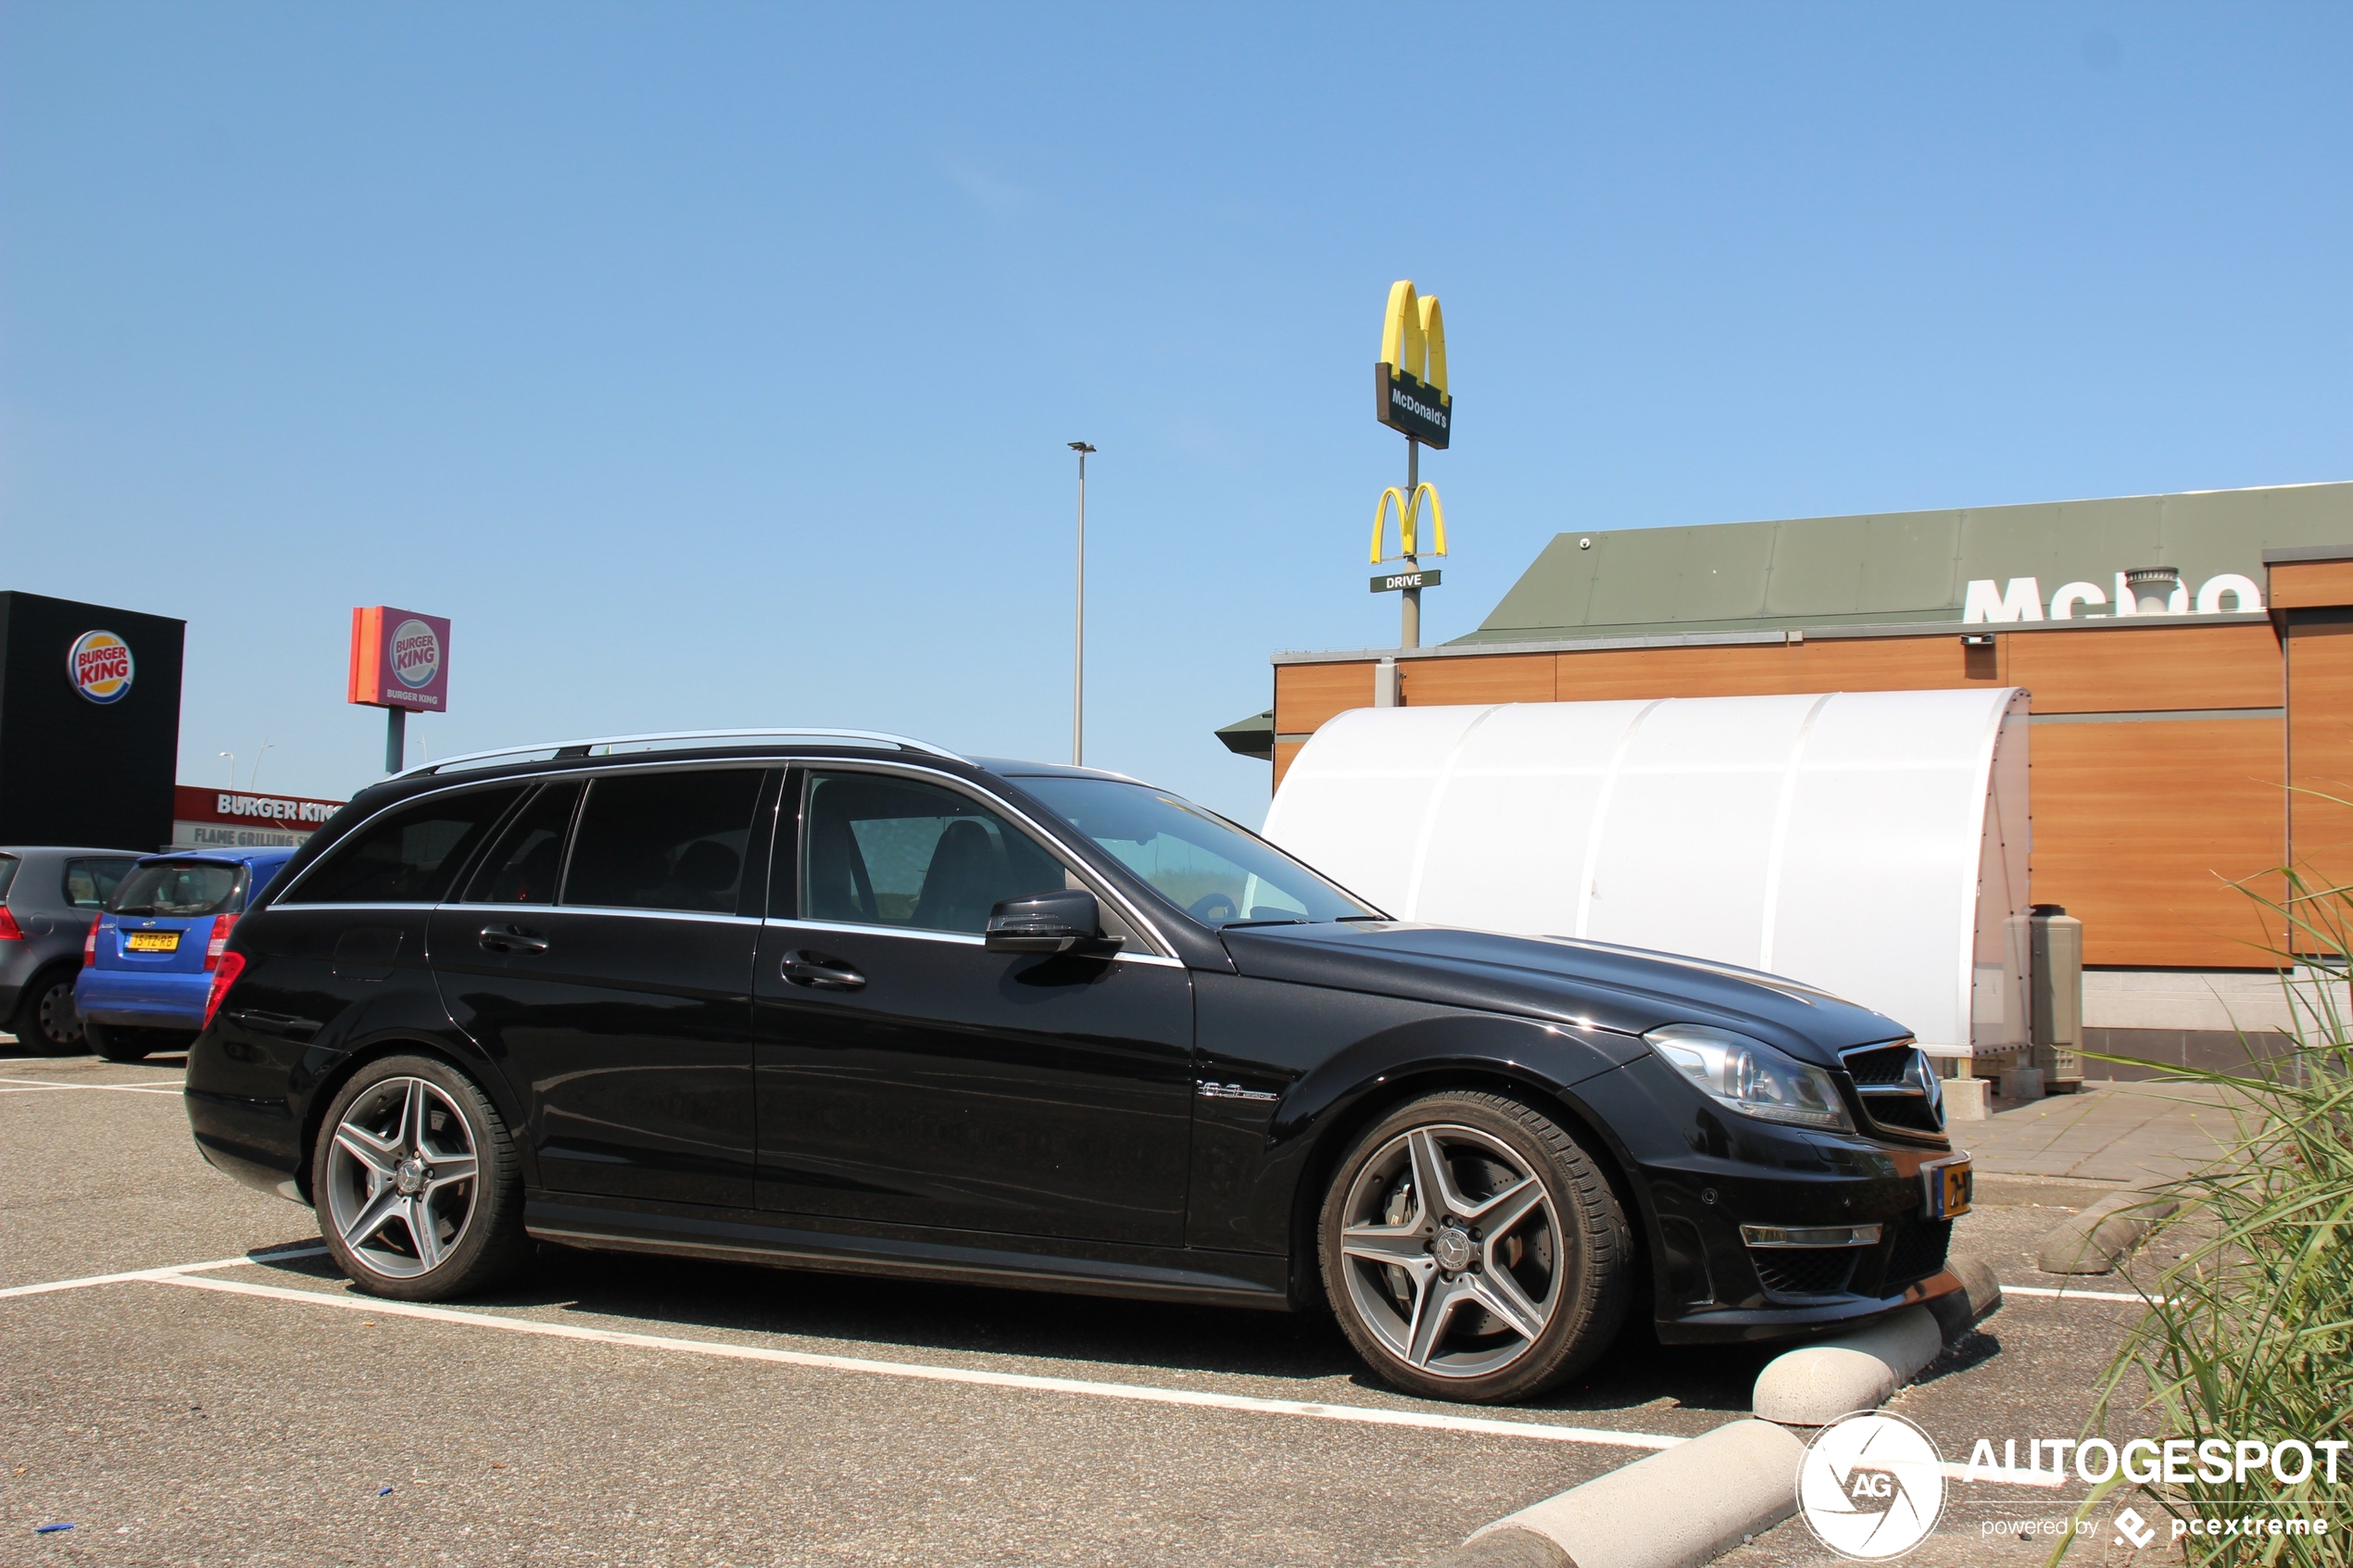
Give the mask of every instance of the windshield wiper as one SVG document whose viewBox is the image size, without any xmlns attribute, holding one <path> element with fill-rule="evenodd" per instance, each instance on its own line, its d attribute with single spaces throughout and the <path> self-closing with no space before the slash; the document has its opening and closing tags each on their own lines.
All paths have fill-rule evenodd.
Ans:
<svg viewBox="0 0 2353 1568">
<path fill-rule="evenodd" d="M 1217 929 L 1224 930 L 1249 927 L 1312 923 L 1305 919 L 1299 917 L 1274 919 L 1258 919 L 1224 922 Z"/>
</svg>

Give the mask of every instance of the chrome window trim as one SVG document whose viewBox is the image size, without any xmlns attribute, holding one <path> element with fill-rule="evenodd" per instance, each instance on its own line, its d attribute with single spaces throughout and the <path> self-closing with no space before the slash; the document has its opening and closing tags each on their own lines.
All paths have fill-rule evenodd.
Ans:
<svg viewBox="0 0 2353 1568">
<path fill-rule="evenodd" d="M 868 936 L 895 935 L 985 948 L 986 936 L 964 933 L 945 932 L 927 928 L 862 924 L 772 916 L 758 923 L 780 930 L 807 930 Z M 1118 952 L 1101 956 L 1113 962 L 1139 964 L 1182 970 L 1188 967 L 1179 960 L 1146 953 Z"/>
<path fill-rule="evenodd" d="M 757 926 L 762 923 L 759 918 L 736 914 L 641 907 L 548 904 L 477 904 L 448 901 L 434 908 L 456 911 L 480 910 L 492 913 L 590 915 L 635 918 L 677 919 L 711 923 L 737 923 Z"/>
<path fill-rule="evenodd" d="M 1084 856 L 1073 850 L 1063 837 L 1038 822 L 1034 817 L 990 792 L 955 775 L 916 764 L 885 762 L 868 759 L 795 758 L 789 763 L 802 771 L 816 769 L 912 777 L 927 783 L 939 783 L 975 800 L 1023 827 L 1044 844 L 1066 868 L 1087 883 L 1086 890 L 1112 904 L 1124 919 L 1159 950 L 1153 956 L 1175 960 L 1175 949 L 1158 925 L 1149 920 L 1094 871 Z M 906 931 L 912 928 L 879 925 L 843 925 L 842 929 L 863 931 Z M 802 846 L 795 839 L 793 873 L 797 880 Z"/>
</svg>

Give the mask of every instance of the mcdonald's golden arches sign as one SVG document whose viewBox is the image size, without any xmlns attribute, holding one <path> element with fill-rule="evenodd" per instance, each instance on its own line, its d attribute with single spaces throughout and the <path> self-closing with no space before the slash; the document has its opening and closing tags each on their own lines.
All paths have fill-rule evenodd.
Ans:
<svg viewBox="0 0 2353 1568">
<path fill-rule="evenodd" d="M 1449 444 L 1453 409 L 1448 385 L 1444 327 L 1439 301 L 1435 295 L 1418 297 L 1411 281 L 1399 281 L 1391 286 L 1385 313 L 1381 358 L 1376 368 L 1378 420 L 1431 447 L 1443 450 Z"/>
</svg>

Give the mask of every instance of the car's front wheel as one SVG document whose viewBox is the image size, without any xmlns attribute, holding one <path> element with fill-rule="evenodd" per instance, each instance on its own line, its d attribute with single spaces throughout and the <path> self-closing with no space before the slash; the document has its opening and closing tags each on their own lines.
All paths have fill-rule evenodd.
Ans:
<svg viewBox="0 0 2353 1568">
<path fill-rule="evenodd" d="M 1516 1099 L 1482 1092 L 1446 1092 L 1410 1102 L 1366 1131 L 1340 1163 L 1326 1198 L 1319 1230 L 1322 1268 L 1330 1305 L 1356 1349 L 1384 1380 L 1426 1398 L 1498 1403 L 1532 1396 L 1571 1376 L 1608 1345 L 1622 1322 L 1629 1296 L 1632 1241 L 1624 1211 L 1593 1160 L 1557 1122 Z"/>
<path fill-rule="evenodd" d="M 514 1268 L 527 1253 L 520 1167 L 506 1123 L 482 1088 L 464 1073 L 438 1059 L 402 1055 L 371 1062 L 354 1075 L 331 1104 L 314 1156 L 312 1190 L 322 1236 L 337 1265 L 361 1290 L 410 1301 L 448 1299 L 483 1287 Z"/>
</svg>

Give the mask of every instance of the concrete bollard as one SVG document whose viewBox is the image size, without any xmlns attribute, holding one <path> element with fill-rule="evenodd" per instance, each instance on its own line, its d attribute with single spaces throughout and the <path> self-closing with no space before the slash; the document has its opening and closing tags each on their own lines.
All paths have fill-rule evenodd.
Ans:
<svg viewBox="0 0 2353 1568">
<path fill-rule="evenodd" d="M 1760 1373 L 1755 1388 L 1754 1410 L 1759 1419 L 1789 1425 L 1820 1426 L 1850 1412 L 1876 1408 L 1941 1353 L 1945 1336 L 1935 1317 L 1924 1307 L 1913 1305 L 1854 1335 L 1793 1350 L 1775 1359 Z"/>
<path fill-rule="evenodd" d="M 2104 1274 L 2111 1272 L 2131 1255 L 2155 1223 L 2174 1214 L 2180 1206 L 2177 1201 L 2139 1193 L 2120 1193 L 2092 1205 L 2048 1233 L 2041 1245 L 2037 1266 L 2042 1272 L 2059 1274 Z"/>
</svg>

